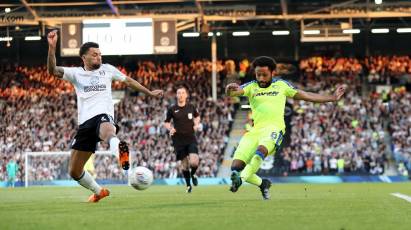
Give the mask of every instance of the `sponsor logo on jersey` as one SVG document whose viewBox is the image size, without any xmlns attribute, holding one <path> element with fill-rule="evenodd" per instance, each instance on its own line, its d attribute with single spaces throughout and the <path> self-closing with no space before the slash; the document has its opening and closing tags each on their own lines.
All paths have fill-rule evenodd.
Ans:
<svg viewBox="0 0 411 230">
<path fill-rule="evenodd" d="M 99 91 L 105 91 L 107 87 L 105 86 L 107 85 L 93 85 L 89 86 L 84 86 L 84 92 Z"/>
<path fill-rule="evenodd" d="M 260 96 L 277 96 L 279 92 L 275 91 L 272 91 L 268 92 L 263 92 L 257 93 L 253 96 L 257 96 L 255 97 Z"/>
<path fill-rule="evenodd" d="M 193 114 L 192 113 L 188 113 L 188 119 L 191 119 L 189 120 L 193 119 Z"/>
</svg>

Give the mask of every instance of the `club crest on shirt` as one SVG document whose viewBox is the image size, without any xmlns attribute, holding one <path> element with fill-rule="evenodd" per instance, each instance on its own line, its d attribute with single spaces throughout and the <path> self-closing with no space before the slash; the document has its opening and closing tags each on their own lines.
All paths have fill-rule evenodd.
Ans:
<svg viewBox="0 0 411 230">
<path fill-rule="evenodd" d="M 272 132 L 271 134 L 271 138 L 272 140 L 276 140 L 277 138 L 277 133 L 276 132 Z"/>
<path fill-rule="evenodd" d="M 192 113 L 188 113 L 188 119 L 191 119 L 189 120 L 193 119 L 193 114 Z"/>
<path fill-rule="evenodd" d="M 90 84 L 94 86 L 98 85 L 99 81 L 99 77 L 97 75 L 93 75 L 90 80 Z"/>
</svg>

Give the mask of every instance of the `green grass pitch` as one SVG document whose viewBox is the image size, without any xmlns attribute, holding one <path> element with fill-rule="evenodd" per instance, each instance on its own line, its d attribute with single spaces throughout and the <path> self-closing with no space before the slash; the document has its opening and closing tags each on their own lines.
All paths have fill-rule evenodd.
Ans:
<svg viewBox="0 0 411 230">
<path fill-rule="evenodd" d="M 275 184 L 271 189 L 272 200 L 263 201 L 257 188 L 250 185 L 241 187 L 237 193 L 233 194 L 228 191 L 228 186 L 203 186 L 195 187 L 192 194 L 186 194 L 184 186 L 153 186 L 145 191 L 137 191 L 127 186 L 108 186 L 111 192 L 111 196 L 98 203 L 92 204 L 85 202 L 91 193 L 80 187 L 58 187 L 4 188 L 0 189 L 0 229 L 100 229 L 162 229 L 216 229 L 233 230 L 246 229 L 250 230 L 277 229 L 334 229 L 338 230 L 363 229 L 411 229 L 411 203 L 390 195 L 397 192 L 411 197 L 411 183 L 363 183 L 361 184 L 328 184 L 324 185 L 302 184 Z"/>
</svg>

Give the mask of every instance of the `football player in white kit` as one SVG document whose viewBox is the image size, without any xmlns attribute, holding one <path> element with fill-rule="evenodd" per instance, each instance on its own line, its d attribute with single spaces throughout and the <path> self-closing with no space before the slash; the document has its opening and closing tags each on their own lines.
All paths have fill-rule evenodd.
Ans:
<svg viewBox="0 0 411 230">
<path fill-rule="evenodd" d="M 129 152 L 127 143 L 118 139 L 116 135 L 118 128 L 114 121 L 114 106 L 112 100 L 112 95 L 111 84 L 112 80 L 118 80 L 123 82 L 129 87 L 150 96 L 158 97 L 162 97 L 164 91 L 160 90 L 150 91 L 133 79 L 125 75 L 110 64 L 102 64 L 102 59 L 98 44 L 92 42 L 88 42 L 82 45 L 80 49 L 80 56 L 84 62 L 84 67 L 66 67 L 56 66 L 56 59 L 55 54 L 58 37 L 56 29 L 49 33 L 47 38 L 49 46 L 47 66 L 49 74 L 53 75 L 73 83 L 77 96 L 78 118 L 79 128 L 73 141 L 71 147 L 72 149 L 69 166 L 69 172 L 72 178 L 77 181 L 80 185 L 94 192 L 89 198 L 89 202 L 97 202 L 110 194 L 108 189 L 100 187 L 89 173 L 84 170 L 84 165 L 90 157 L 95 151 L 98 142 L 104 141 L 110 145 L 110 151 L 114 154 L 119 155 L 119 160 L 121 167 L 126 171 L 129 167 Z"/>
</svg>

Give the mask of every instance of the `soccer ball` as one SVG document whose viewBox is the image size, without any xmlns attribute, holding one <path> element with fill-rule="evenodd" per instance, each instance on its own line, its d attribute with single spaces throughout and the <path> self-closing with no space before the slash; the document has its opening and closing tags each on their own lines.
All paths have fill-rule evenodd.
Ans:
<svg viewBox="0 0 411 230">
<path fill-rule="evenodd" d="M 129 177 L 128 175 L 130 185 L 134 188 L 138 190 L 144 190 L 146 189 L 152 184 L 153 180 L 153 175 L 152 171 L 145 167 L 139 166 L 140 167 L 133 168 L 129 170 Z"/>
</svg>

